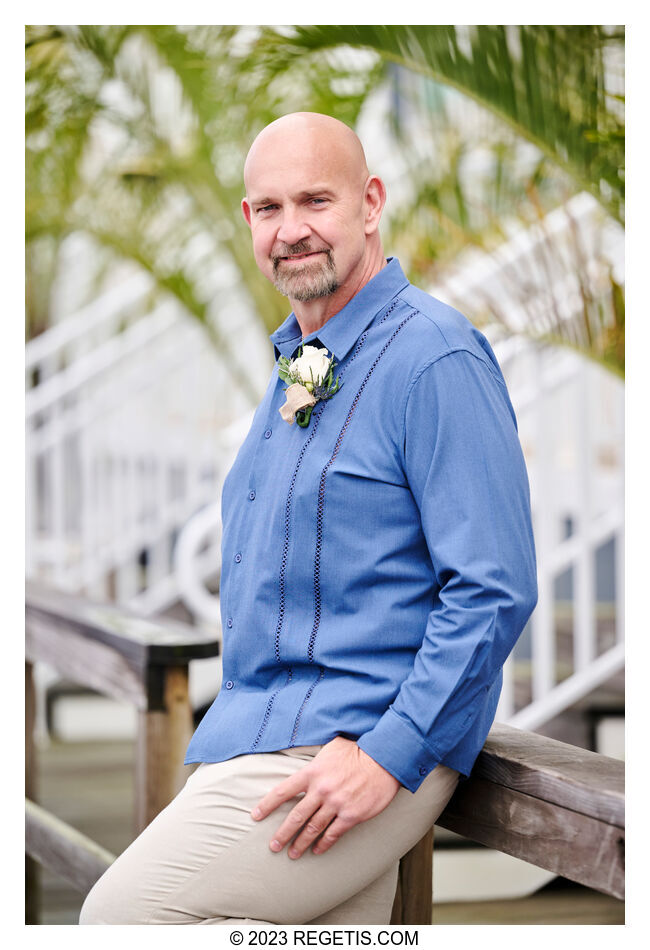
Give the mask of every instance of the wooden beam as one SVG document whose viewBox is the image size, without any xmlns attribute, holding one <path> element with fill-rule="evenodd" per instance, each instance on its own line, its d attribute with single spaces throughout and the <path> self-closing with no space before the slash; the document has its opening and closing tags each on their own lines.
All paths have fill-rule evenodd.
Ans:
<svg viewBox="0 0 650 950">
<path fill-rule="evenodd" d="M 50 617 L 44 617 L 35 611 L 28 611 L 26 618 L 26 657 L 33 662 L 42 661 L 51 666 L 61 675 L 115 699 L 132 703 L 137 709 L 146 709 L 148 704 L 145 673 L 114 647 L 81 634 L 77 630 L 66 627 L 65 623 Z"/>
<path fill-rule="evenodd" d="M 139 710 L 165 710 L 163 669 L 167 667 L 177 669 L 194 659 L 218 655 L 220 645 L 215 636 L 180 623 L 143 618 L 120 606 L 93 602 L 31 582 L 26 584 L 26 658 L 31 662 L 44 661 L 65 677 L 113 698 L 131 703 Z"/>
<path fill-rule="evenodd" d="M 127 659 L 130 665 L 137 669 L 143 669 L 152 664 L 177 666 L 192 659 L 219 656 L 219 642 L 216 637 L 192 626 L 175 621 L 146 618 L 120 605 L 93 601 L 46 587 L 38 582 L 26 582 L 26 613 L 28 621 L 33 617 L 39 617 L 42 625 L 51 624 L 76 633 L 80 637 L 103 643 Z"/>
<path fill-rule="evenodd" d="M 437 822 L 441 826 L 489 847 L 493 848 L 620 899 L 624 899 L 624 830 L 616 826 L 481 778 L 474 778 L 461 784 Z"/>
<path fill-rule="evenodd" d="M 620 827 L 625 828 L 625 765 L 623 761 L 605 756 L 534 733 L 524 731 L 508 725 L 498 723 L 493 725 L 483 749 L 479 755 L 472 771 L 472 778 L 479 777 L 543 800 Z"/>
<path fill-rule="evenodd" d="M 502 724 L 494 724 L 468 780 L 460 783 L 454 795 L 437 821 L 439 825 L 478 843 L 494 848 L 621 899 L 624 895 L 624 860 L 625 826 L 624 788 L 625 768 L 624 762 Z"/>
<path fill-rule="evenodd" d="M 66 879 L 76 890 L 85 895 L 99 878 L 115 860 L 115 856 L 70 826 L 31 801 L 26 798 L 26 853 L 50 870 Z"/>
<path fill-rule="evenodd" d="M 460 784 L 436 823 L 470 840 L 513 856 L 620 899 L 624 898 L 624 851 L 625 847 L 624 762 L 581 749 L 540 735 L 497 723 L 493 727 L 468 779 Z M 408 856 L 411 867 L 400 874 L 391 922 L 427 923 L 431 921 L 424 905 L 430 900 L 431 845 L 423 839 Z M 408 922 L 403 916 L 404 879 L 406 873 L 415 893 L 410 896 L 417 908 Z"/>
</svg>

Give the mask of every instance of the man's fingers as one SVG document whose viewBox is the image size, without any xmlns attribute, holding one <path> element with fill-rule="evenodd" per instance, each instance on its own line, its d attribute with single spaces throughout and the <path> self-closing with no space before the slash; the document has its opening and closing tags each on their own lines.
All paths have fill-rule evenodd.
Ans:
<svg viewBox="0 0 650 950">
<path fill-rule="evenodd" d="M 316 811 L 307 822 L 303 829 L 294 842 L 290 846 L 288 853 L 290 858 L 297 858 L 301 856 L 314 841 L 317 838 L 324 832 L 336 816 L 336 812 L 332 809 L 323 806 Z"/>
<path fill-rule="evenodd" d="M 357 824 L 373 817 L 385 808 L 397 792 L 400 783 L 369 756 L 360 764 L 361 751 L 356 744 L 337 736 L 322 749 L 311 764 L 302 768 L 292 776 L 277 784 L 257 805 L 250 813 L 255 820 L 264 818 L 280 805 L 303 794 L 297 802 L 291 802 L 290 810 L 270 842 L 271 851 L 280 852 L 290 841 L 289 856 L 297 859 L 313 844 L 313 854 L 320 854 L 330 849 L 344 833 Z"/>
<path fill-rule="evenodd" d="M 272 851 L 279 851 L 295 836 L 320 808 L 320 799 L 314 795 L 307 794 L 292 809 L 274 835 L 270 845 Z"/>
<path fill-rule="evenodd" d="M 313 854 L 321 854 L 328 850 L 341 838 L 343 834 L 350 830 L 359 821 L 336 817 L 325 831 L 321 837 L 317 842 L 313 849 Z"/>
<path fill-rule="evenodd" d="M 251 815 L 254 819 L 259 820 L 264 818 L 273 811 L 281 804 L 297 796 L 301 791 L 305 791 L 307 784 L 306 778 L 300 774 L 304 770 L 299 770 L 298 772 L 274 786 L 257 804 L 251 811 Z"/>
</svg>

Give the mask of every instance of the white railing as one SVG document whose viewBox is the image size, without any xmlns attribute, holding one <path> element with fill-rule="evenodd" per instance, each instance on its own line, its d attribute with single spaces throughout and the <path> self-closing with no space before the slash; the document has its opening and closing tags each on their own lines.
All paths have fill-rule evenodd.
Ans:
<svg viewBox="0 0 650 950">
<path fill-rule="evenodd" d="M 496 718 L 527 729 L 535 729 L 623 667 L 624 571 L 624 397 L 622 382 L 569 349 L 537 346 L 517 336 L 493 343 L 514 403 L 529 474 L 538 564 L 538 602 L 527 630 L 504 669 L 504 685 Z M 470 250 L 431 292 L 468 313 L 497 312 L 511 329 L 544 332 L 550 314 L 569 323 L 581 314 L 583 302 L 576 266 L 593 297 L 606 301 L 611 291 L 609 269 L 622 284 L 624 272 L 624 237 L 620 225 L 608 220 L 594 199 L 583 192 L 530 228 L 519 230 L 492 255 Z M 608 604 L 599 604 L 596 587 L 597 552 L 609 541 L 611 545 L 613 591 Z M 559 616 L 564 607 L 555 595 L 558 581 L 572 579 L 569 625 Z M 500 340 L 497 324 L 486 329 L 488 336 Z"/>
<path fill-rule="evenodd" d="M 248 401 L 231 386 L 225 367 L 200 326 L 171 299 L 158 304 L 148 313 L 136 312 L 150 286 L 146 281 L 133 281 L 95 301 L 81 313 L 37 338 L 27 346 L 26 441 L 26 573 L 62 588 L 113 599 L 153 613 L 177 601 L 179 594 L 172 553 L 178 532 L 196 511 L 218 499 L 225 462 L 218 435 L 234 413 L 245 411 Z"/>
<path fill-rule="evenodd" d="M 526 388 L 510 387 L 528 467 L 538 563 L 538 602 L 529 624 L 530 638 L 525 637 L 505 664 L 503 690 L 496 718 L 525 729 L 535 729 L 623 668 L 624 595 L 623 586 L 624 532 L 623 420 L 623 383 L 590 361 L 574 353 L 521 342 L 519 354 L 502 354 L 500 361 L 508 379 L 510 358 L 528 364 Z M 610 543 L 611 590 L 602 595 L 600 611 L 597 586 L 597 556 Z M 567 625 L 557 591 L 558 579 L 571 576 L 573 589 Z M 529 667 L 530 687 L 524 709 L 516 696 L 516 687 Z"/>
<path fill-rule="evenodd" d="M 544 331 L 549 310 L 568 320 L 581 310 L 582 302 L 577 274 L 579 268 L 593 295 L 608 294 L 610 266 L 619 283 L 624 282 L 624 235 L 621 226 L 607 217 L 594 198 L 586 193 L 579 193 L 530 227 L 519 229 L 491 254 L 472 247 L 450 265 L 444 277 L 431 291 L 435 295 L 456 305 L 465 313 L 480 315 L 490 309 L 503 316 L 513 332 Z"/>
<path fill-rule="evenodd" d="M 152 289 L 153 281 L 145 272 L 136 272 L 122 280 L 76 312 L 29 342 L 25 354 L 25 368 L 28 375 L 27 388 L 31 388 L 33 381 L 28 377 L 37 369 L 41 375 L 45 371 L 49 371 L 48 375 L 59 371 L 85 351 L 93 349 L 103 341 L 113 337 L 121 322 L 138 318 L 141 314 L 140 306 Z"/>
</svg>

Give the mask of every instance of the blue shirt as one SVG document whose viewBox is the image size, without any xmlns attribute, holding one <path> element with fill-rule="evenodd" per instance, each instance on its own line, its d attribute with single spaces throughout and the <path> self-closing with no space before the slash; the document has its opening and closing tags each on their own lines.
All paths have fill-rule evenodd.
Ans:
<svg viewBox="0 0 650 950">
<path fill-rule="evenodd" d="M 458 312 L 409 284 L 394 258 L 344 308 L 304 341 L 293 313 L 271 337 L 276 355 L 293 356 L 304 342 L 326 347 L 335 357 L 341 388 L 330 400 L 317 403 L 307 428 L 286 424 L 278 411 L 285 401 L 285 386 L 276 369 L 223 489 L 221 602 L 223 633 L 223 687 L 191 739 L 185 762 L 220 761 L 239 755 L 328 742 L 338 735 L 351 739 L 413 792 L 439 762 L 467 776 L 493 722 L 502 682 L 501 669 L 536 603 L 536 573 L 527 477 L 512 408 L 501 371 L 486 339 Z"/>
</svg>

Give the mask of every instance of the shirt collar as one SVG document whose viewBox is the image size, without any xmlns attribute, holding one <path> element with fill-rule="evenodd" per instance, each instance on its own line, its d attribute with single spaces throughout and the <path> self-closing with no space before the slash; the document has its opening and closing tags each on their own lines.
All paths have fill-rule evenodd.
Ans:
<svg viewBox="0 0 650 950">
<path fill-rule="evenodd" d="M 299 346 L 317 341 L 331 352 L 339 363 L 346 357 L 361 335 L 384 305 L 409 284 L 402 270 L 397 258 L 388 258 L 387 263 L 340 311 L 333 316 L 318 330 L 303 339 L 299 325 L 293 311 L 282 324 L 270 337 L 274 347 L 276 361 L 280 354 L 291 359 Z"/>
</svg>

